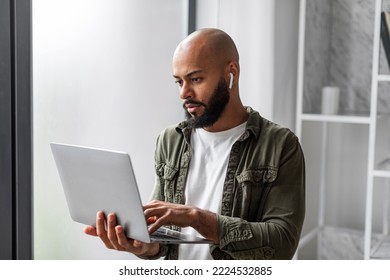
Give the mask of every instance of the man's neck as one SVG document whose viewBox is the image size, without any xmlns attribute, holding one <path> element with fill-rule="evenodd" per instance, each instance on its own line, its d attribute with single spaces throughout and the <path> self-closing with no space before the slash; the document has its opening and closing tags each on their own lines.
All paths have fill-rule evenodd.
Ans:
<svg viewBox="0 0 390 280">
<path fill-rule="evenodd" d="M 204 127 L 205 130 L 209 132 L 219 132 L 228 130 L 241 124 L 247 121 L 249 116 L 249 115 L 244 107 L 243 106 L 238 108 L 229 110 L 228 109 L 223 112 L 221 116 L 213 125 L 208 127 Z"/>
</svg>

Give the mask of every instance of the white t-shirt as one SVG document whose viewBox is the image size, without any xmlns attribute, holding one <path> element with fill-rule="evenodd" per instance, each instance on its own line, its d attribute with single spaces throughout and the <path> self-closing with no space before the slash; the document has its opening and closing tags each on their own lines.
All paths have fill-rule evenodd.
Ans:
<svg viewBox="0 0 390 280">
<path fill-rule="evenodd" d="M 190 205 L 213 212 L 219 213 L 221 207 L 223 187 L 226 174 L 229 157 L 232 146 L 245 131 L 246 122 L 229 130 L 220 132 L 209 132 L 203 129 L 194 129 L 191 138 L 191 142 L 193 153 L 190 164 L 188 177 L 186 182 L 185 195 L 186 199 L 185 204 Z M 179 244 L 179 259 L 188 259 L 193 260 L 208 259 L 212 259 L 208 244 Z M 200 236 L 192 227 L 181 228 L 183 232 Z"/>
</svg>

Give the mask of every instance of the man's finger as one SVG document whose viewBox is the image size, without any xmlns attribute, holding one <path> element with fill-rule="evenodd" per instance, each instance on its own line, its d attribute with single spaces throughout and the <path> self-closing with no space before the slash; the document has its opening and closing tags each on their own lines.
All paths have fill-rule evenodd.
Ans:
<svg viewBox="0 0 390 280">
<path fill-rule="evenodd" d="M 116 234 L 118 242 L 118 244 L 122 247 L 127 250 L 132 247 L 127 237 L 124 232 L 124 230 L 122 226 L 119 225 L 115 227 Z"/>
<path fill-rule="evenodd" d="M 107 217 L 107 235 L 113 247 L 118 250 L 124 250 L 124 248 L 119 244 L 117 235 L 116 231 L 117 221 L 116 216 L 114 213 L 110 213 Z"/>
<path fill-rule="evenodd" d="M 101 211 L 100 210 L 97 214 L 96 223 L 96 232 L 98 237 L 100 238 L 107 248 L 111 249 L 115 249 L 114 248 L 107 236 L 107 232 L 105 228 L 105 220 L 104 213 Z"/>
<path fill-rule="evenodd" d="M 85 232 L 83 233 L 93 236 L 98 236 L 97 233 L 96 228 L 91 226 L 85 226 L 83 231 Z"/>
</svg>

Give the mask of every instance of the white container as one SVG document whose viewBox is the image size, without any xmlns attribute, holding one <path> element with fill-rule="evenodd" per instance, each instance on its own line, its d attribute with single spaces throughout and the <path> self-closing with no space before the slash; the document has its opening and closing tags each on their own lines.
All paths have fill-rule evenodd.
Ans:
<svg viewBox="0 0 390 280">
<path fill-rule="evenodd" d="M 324 114 L 329 115 L 338 114 L 339 108 L 339 100 L 340 90 L 338 87 L 334 87 L 326 86 L 328 87 L 323 87 L 322 92 L 322 102 L 321 113 Z"/>
</svg>

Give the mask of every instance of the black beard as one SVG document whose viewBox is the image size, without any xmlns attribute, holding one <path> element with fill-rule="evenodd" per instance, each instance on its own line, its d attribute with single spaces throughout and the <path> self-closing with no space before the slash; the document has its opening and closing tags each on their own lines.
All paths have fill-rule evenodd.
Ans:
<svg viewBox="0 0 390 280">
<path fill-rule="evenodd" d="M 210 99 L 209 103 L 205 108 L 204 114 L 198 117 L 192 115 L 185 109 L 185 115 L 187 119 L 188 123 L 191 128 L 200 128 L 209 127 L 213 125 L 220 117 L 225 108 L 229 101 L 230 97 L 226 82 L 224 79 L 221 79 L 213 93 Z M 191 103 L 191 100 L 188 101 Z"/>
</svg>

